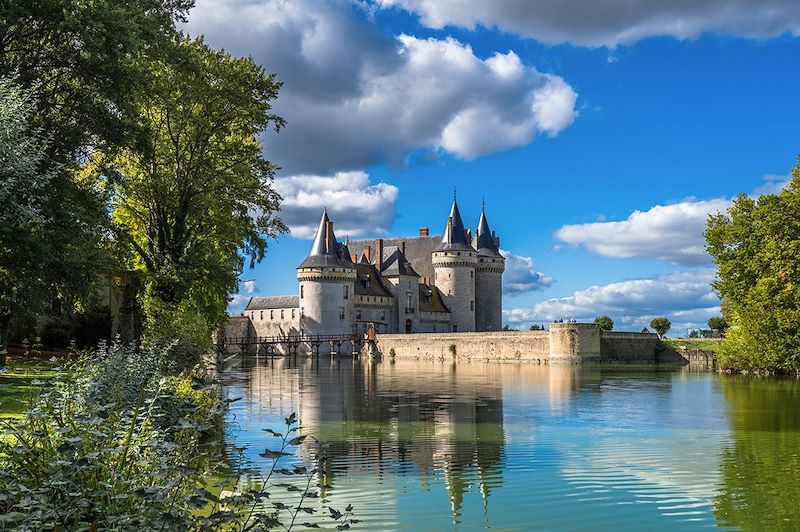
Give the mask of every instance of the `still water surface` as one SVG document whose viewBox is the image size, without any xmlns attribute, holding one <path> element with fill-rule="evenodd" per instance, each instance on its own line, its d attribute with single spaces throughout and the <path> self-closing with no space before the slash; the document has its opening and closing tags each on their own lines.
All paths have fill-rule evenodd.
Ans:
<svg viewBox="0 0 800 532">
<path fill-rule="evenodd" d="M 761 379 L 639 367 L 557 366 L 409 361 L 384 362 L 300 358 L 236 362 L 222 374 L 227 398 L 242 397 L 229 412 L 228 444 L 247 447 L 246 456 L 266 471 L 272 463 L 256 456 L 266 448 L 275 448 L 275 440 L 262 428 L 280 429 L 284 417 L 296 411 L 304 434 L 311 434 L 326 445 L 322 479 L 329 486 L 315 502 L 319 508 L 352 504 L 364 530 L 553 530 L 690 530 L 713 527 L 759 530 L 800 530 L 800 384 L 797 380 Z M 316 454 L 304 446 L 296 458 L 310 467 L 321 466 Z"/>
</svg>

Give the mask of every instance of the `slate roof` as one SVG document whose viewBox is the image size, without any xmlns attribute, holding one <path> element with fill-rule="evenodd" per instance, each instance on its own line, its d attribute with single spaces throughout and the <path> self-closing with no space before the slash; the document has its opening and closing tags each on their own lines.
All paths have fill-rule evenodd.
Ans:
<svg viewBox="0 0 800 532">
<path fill-rule="evenodd" d="M 376 267 L 370 264 L 360 263 L 356 265 L 357 275 L 354 292 L 357 295 L 388 297 L 393 297 L 391 292 L 387 288 L 383 279 Z"/>
<path fill-rule="evenodd" d="M 407 276 L 420 277 L 411 265 L 401 250 L 397 249 L 381 264 L 381 274 L 385 277 Z"/>
<path fill-rule="evenodd" d="M 497 245 L 497 241 L 490 229 L 485 214 L 485 209 L 482 208 L 482 210 L 478 226 L 476 232 L 476 236 L 477 246 L 479 254 L 487 256 L 501 256 L 499 252 L 499 246 Z"/>
<path fill-rule="evenodd" d="M 327 231 L 327 223 L 330 221 L 326 209 L 323 214 L 307 257 L 297 268 L 320 267 L 352 267 L 353 265 L 349 257 L 349 251 L 347 261 L 340 256 L 342 246 L 337 243 L 335 235 L 332 230 L 331 238 L 328 238 Z"/>
<path fill-rule="evenodd" d="M 273 309 L 299 308 L 299 297 L 295 295 L 291 296 L 282 296 L 260 297 L 251 297 L 244 311 L 256 310 Z"/>
<path fill-rule="evenodd" d="M 445 304 L 441 291 L 436 287 L 423 284 L 419 284 L 419 312 L 435 312 L 450 313 L 449 309 Z"/>
<path fill-rule="evenodd" d="M 474 251 L 471 245 L 470 240 L 464 227 L 463 221 L 458 208 L 456 198 L 454 197 L 450 212 L 442 240 L 435 251 L 459 251 L 463 250 L 470 251 Z"/>
</svg>

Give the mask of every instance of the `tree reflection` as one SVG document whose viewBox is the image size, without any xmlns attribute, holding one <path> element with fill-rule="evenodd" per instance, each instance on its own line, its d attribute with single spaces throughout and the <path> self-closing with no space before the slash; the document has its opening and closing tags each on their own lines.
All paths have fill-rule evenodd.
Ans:
<svg viewBox="0 0 800 532">
<path fill-rule="evenodd" d="M 793 529 L 800 518 L 800 427 L 800 384 L 795 380 L 735 377 L 722 378 L 733 442 L 723 451 L 721 472 L 723 480 L 723 489 L 715 499 L 715 510 L 719 524 L 757 530 Z"/>
</svg>

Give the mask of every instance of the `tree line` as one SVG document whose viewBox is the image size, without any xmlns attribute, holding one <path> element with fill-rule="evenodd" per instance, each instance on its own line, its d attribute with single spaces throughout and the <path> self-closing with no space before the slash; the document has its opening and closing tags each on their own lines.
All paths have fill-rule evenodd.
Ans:
<svg viewBox="0 0 800 532">
<path fill-rule="evenodd" d="M 261 134 L 284 126 L 284 120 L 271 110 L 282 84 L 250 58 L 237 58 L 179 30 L 193 4 L 192 0 L 125 0 L 114 2 L 63 0 L 19 1 L 0 4 L 0 203 L 6 207 L 0 210 L 0 354 L 4 354 L 11 330 L 28 332 L 41 314 L 84 315 L 97 305 L 98 287 L 119 280 L 122 272 L 133 272 L 137 281 L 134 313 L 143 325 L 136 335 L 147 341 L 177 341 L 179 351 L 189 364 L 211 343 L 211 332 L 223 320 L 229 293 L 236 290 L 241 268 L 263 260 L 269 241 L 287 230 L 277 214 L 281 198 L 271 184 L 276 167 L 264 157 Z"/>
</svg>

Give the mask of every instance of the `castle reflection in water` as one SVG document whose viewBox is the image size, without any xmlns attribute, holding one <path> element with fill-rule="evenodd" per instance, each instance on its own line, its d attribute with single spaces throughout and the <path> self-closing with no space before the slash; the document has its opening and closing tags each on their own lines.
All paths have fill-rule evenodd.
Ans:
<svg viewBox="0 0 800 532">
<path fill-rule="evenodd" d="M 545 371 L 532 371 L 529 367 L 517 365 L 494 365 L 420 361 L 416 364 L 301 357 L 238 362 L 248 365 L 238 372 L 242 379 L 230 393 L 245 396 L 243 418 L 263 418 L 265 412 L 280 417 L 295 410 L 301 423 L 300 433 L 312 435 L 325 445 L 323 454 L 315 452 L 311 446 L 301 448 L 298 455 L 306 462 L 316 462 L 324 484 L 336 487 L 338 476 L 367 474 L 379 477 L 410 474 L 436 485 L 443 481 L 448 493 L 452 513 L 459 514 L 466 492 L 479 490 L 485 509 L 492 491 L 502 485 L 505 466 L 504 390 L 534 389 L 548 395 L 551 408 L 557 410 L 568 404 L 570 396 L 588 378 L 585 369 L 581 372 L 574 366 L 551 366 Z"/>
</svg>

